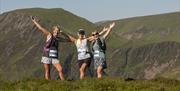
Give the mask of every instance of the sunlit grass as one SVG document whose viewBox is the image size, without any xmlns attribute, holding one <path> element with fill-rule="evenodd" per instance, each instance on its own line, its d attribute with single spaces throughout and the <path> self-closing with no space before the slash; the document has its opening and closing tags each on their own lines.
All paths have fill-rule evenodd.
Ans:
<svg viewBox="0 0 180 91">
<path fill-rule="evenodd" d="M 0 91 L 180 91 L 180 82 L 176 80 L 172 80 L 168 79 L 160 78 L 152 80 L 139 80 L 125 81 L 124 79 L 118 78 L 106 78 L 99 80 L 95 78 L 87 78 L 84 80 L 79 80 L 65 81 L 55 80 L 47 81 L 43 79 L 28 79 L 19 81 L 11 82 L 5 82 L 1 81 L 0 86 Z"/>
</svg>

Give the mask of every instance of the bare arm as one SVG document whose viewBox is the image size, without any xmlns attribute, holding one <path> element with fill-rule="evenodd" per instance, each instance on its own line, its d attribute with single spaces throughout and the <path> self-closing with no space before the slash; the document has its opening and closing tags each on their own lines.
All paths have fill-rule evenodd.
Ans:
<svg viewBox="0 0 180 91">
<path fill-rule="evenodd" d="M 67 33 L 61 32 L 61 34 L 62 34 L 69 38 L 71 42 L 75 43 L 77 39 L 72 36 L 71 35 Z"/>
<path fill-rule="evenodd" d="M 99 32 L 99 36 L 100 36 L 104 33 L 108 31 L 106 30 L 110 29 L 106 27 L 105 26 L 101 32 Z M 85 39 L 88 39 L 86 40 L 92 41 L 95 39 L 93 38 L 95 37 L 91 36 Z"/>
<path fill-rule="evenodd" d="M 94 40 L 93 36 L 91 36 L 85 39 L 89 40 L 87 41 L 93 41 Z"/>
<path fill-rule="evenodd" d="M 108 28 L 104 27 L 103 29 L 99 34 L 100 36 L 108 30 Z M 87 37 L 89 38 L 85 38 L 89 41 L 93 41 L 94 39 L 94 37 L 92 36 Z"/>
<path fill-rule="evenodd" d="M 103 36 L 104 39 L 106 39 L 108 35 L 109 35 L 112 30 L 112 29 L 115 25 L 114 21 L 112 24 L 111 23 L 107 31 Z"/>
<path fill-rule="evenodd" d="M 99 32 L 99 35 L 101 35 L 107 31 L 109 29 L 106 27 L 105 26 L 101 32 Z"/>
<path fill-rule="evenodd" d="M 47 29 L 43 28 L 36 20 L 34 17 L 31 17 L 32 22 L 37 26 L 35 27 L 39 27 L 37 28 L 42 31 L 45 35 L 49 35 L 50 33 Z"/>
</svg>

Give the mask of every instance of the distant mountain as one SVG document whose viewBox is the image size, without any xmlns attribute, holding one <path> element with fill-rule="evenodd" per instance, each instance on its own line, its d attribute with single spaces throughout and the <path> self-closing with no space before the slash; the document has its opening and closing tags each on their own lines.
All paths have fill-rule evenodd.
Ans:
<svg viewBox="0 0 180 91">
<path fill-rule="evenodd" d="M 179 73 L 180 67 L 180 12 L 174 12 L 176 13 L 172 13 L 156 15 L 140 17 L 130 18 L 128 19 L 116 20 L 113 22 L 116 22 L 116 26 L 113 30 L 111 37 L 108 42 L 108 46 L 109 50 L 108 53 L 109 65 L 110 67 L 109 71 L 112 76 L 117 76 L 131 77 L 140 79 L 144 78 L 145 79 L 151 79 L 155 77 L 162 76 L 164 77 L 180 79 L 180 71 Z M 104 26 L 108 24 L 114 21 L 109 21 L 102 24 L 99 26 Z"/>
<path fill-rule="evenodd" d="M 70 33 L 74 35 L 76 35 L 79 28 L 84 28 L 87 32 L 87 33 L 94 30 L 95 29 L 95 25 L 85 19 L 62 9 L 49 9 L 33 8 L 31 9 L 23 9 L 5 13 L 0 15 L 0 69 L 0 76 L 4 79 L 20 79 L 34 76 L 39 77 L 39 76 L 43 76 L 43 67 L 40 62 L 42 53 L 43 46 L 45 42 L 45 38 L 43 34 L 39 31 L 37 29 L 34 25 L 30 19 L 30 16 L 34 16 L 38 18 L 39 19 L 41 24 L 48 29 L 51 30 L 52 26 L 57 24 L 61 26 L 62 30 Z M 74 76 L 78 77 L 78 67 L 76 64 L 76 50 L 73 45 L 72 43 L 60 42 L 60 53 L 61 59 L 60 57 L 61 63 L 65 65 L 64 66 L 65 70 L 68 70 L 66 74 L 71 74 L 71 71 Z M 55 72 L 52 68 L 52 78 L 56 76 Z M 72 63 L 73 65 L 70 64 Z"/>
<path fill-rule="evenodd" d="M 114 77 L 120 77 L 140 79 L 150 79 L 158 77 L 165 77 L 175 79 L 179 79 L 180 69 L 180 12 L 173 13 L 133 18 L 119 20 L 115 20 L 116 25 L 111 34 L 107 40 L 107 58 L 108 68 L 106 71 L 107 75 Z M 32 15 L 37 17 L 42 25 L 50 30 L 51 30 L 52 26 L 57 24 L 61 26 L 63 30 L 72 34 L 76 36 L 76 33 L 79 28 L 84 28 L 87 32 L 88 36 L 92 31 L 102 29 L 102 27 L 114 21 L 109 21 L 98 23 L 98 25 L 94 24 L 83 18 L 73 14 L 65 10 L 61 9 L 51 9 L 33 8 L 31 9 L 22 9 L 0 14 L 0 78 L 5 79 L 10 79 L 14 80 L 33 77 L 43 77 L 43 66 L 40 62 L 42 54 L 42 51 L 45 40 L 45 38 L 41 32 L 34 26 L 29 17 Z M 60 43 L 60 59 L 64 69 L 67 78 L 77 79 L 79 74 L 77 62 L 76 51 L 75 46 L 71 43 L 65 42 L 67 38 L 61 37 L 63 39 Z M 52 78 L 55 79 L 57 75 L 55 70 L 52 68 Z M 87 72 L 88 75 L 92 74 L 91 71 Z M 90 70 L 93 70 L 92 66 Z"/>
<path fill-rule="evenodd" d="M 179 38 L 180 38 L 178 35 L 179 35 L 180 25 L 179 27 L 180 21 L 180 12 L 175 12 L 177 13 L 171 13 L 156 15 L 140 17 L 137 17 L 125 19 L 119 20 L 115 20 L 116 23 L 116 27 L 114 29 L 114 35 L 117 36 L 121 37 L 123 41 L 121 41 L 120 45 L 123 44 L 129 44 L 128 47 L 131 46 L 139 46 L 147 44 L 160 42 L 165 41 L 175 41 L 180 42 Z M 109 22 L 113 22 L 114 21 L 110 21 L 102 24 L 99 26 L 103 26 L 109 24 Z M 130 44 L 129 41 L 131 40 L 133 40 Z M 128 43 L 124 43 L 124 42 L 128 42 Z M 135 43 L 132 43 L 133 41 Z"/>
<path fill-rule="evenodd" d="M 105 20 L 103 21 L 95 22 L 96 25 L 99 26 L 109 21 L 110 20 Z"/>
</svg>

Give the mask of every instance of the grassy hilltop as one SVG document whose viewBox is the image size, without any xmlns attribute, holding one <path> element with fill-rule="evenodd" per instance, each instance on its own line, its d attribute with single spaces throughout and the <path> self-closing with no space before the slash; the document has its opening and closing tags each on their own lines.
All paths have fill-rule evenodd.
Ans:
<svg viewBox="0 0 180 91">
<path fill-rule="evenodd" d="M 20 81 L 12 82 L 1 82 L 0 85 L 0 90 L 3 91 L 179 91 L 180 89 L 180 82 L 176 80 L 170 80 L 162 78 L 160 78 L 152 80 L 140 80 L 126 81 L 122 79 L 118 78 L 106 78 L 101 80 L 89 78 L 84 80 L 68 81 L 57 81 L 51 80 L 53 81 L 48 81 L 40 79 L 28 79 Z"/>
</svg>

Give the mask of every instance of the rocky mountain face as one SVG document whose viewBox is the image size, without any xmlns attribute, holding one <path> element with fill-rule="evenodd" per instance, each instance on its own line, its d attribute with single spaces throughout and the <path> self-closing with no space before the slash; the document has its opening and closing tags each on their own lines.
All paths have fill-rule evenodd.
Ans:
<svg viewBox="0 0 180 91">
<path fill-rule="evenodd" d="M 38 47 L 41 46 L 42 46 L 42 42 L 41 42 L 43 38 L 41 34 L 36 31 L 31 22 L 30 19 L 27 18 L 27 16 L 20 14 L 9 13 L 1 15 L 0 20 L 0 34 L 1 38 L 0 47 L 1 54 L 0 58 L 0 62 L 1 76 L 14 79 L 24 76 L 31 76 L 32 72 L 37 70 L 37 66 L 39 69 L 38 61 L 40 57 L 41 53 L 41 48 Z"/>
<path fill-rule="evenodd" d="M 137 17 L 119 20 L 115 20 L 114 22 L 116 22 L 116 26 L 113 30 L 113 32 L 107 42 L 108 44 L 108 54 L 107 52 L 108 63 L 110 68 L 107 70 L 111 76 L 121 76 L 126 78 L 131 77 L 129 78 L 144 79 L 152 79 L 158 77 L 165 77 L 175 79 L 180 79 L 180 72 L 179 74 L 180 68 L 180 57 L 179 50 L 180 44 L 179 46 L 180 40 L 180 12 L 175 12 L 177 13 L 172 13 L 156 15 L 140 17 Z M 109 22 L 102 23 L 99 25 L 104 26 L 114 21 L 107 21 Z"/>
<path fill-rule="evenodd" d="M 175 78 L 180 79 L 179 77 L 180 63 L 180 43 L 174 42 L 163 42 L 161 43 L 156 43 L 139 47 L 137 48 L 119 48 L 112 52 L 112 56 L 110 58 L 111 61 L 109 63 L 110 71 L 110 75 L 115 76 L 122 76 L 126 78 L 146 79 L 152 79 L 156 77 L 162 77 Z"/>
<path fill-rule="evenodd" d="M 108 67 L 106 70 L 107 75 L 114 77 L 120 77 L 140 79 L 152 79 L 158 77 L 163 77 L 175 79 L 180 79 L 180 36 L 179 38 L 180 32 L 180 21 L 178 17 L 180 13 L 175 13 L 171 14 L 168 14 L 153 16 L 142 17 L 125 20 L 116 20 L 116 26 L 110 36 L 107 40 L 107 59 Z M 88 34 L 96 29 L 96 25 L 82 18 L 64 10 L 60 9 L 25 9 L 5 13 L 0 15 L 0 79 L 9 79 L 14 80 L 33 77 L 43 77 L 43 66 L 40 62 L 41 59 L 43 46 L 45 42 L 45 36 L 34 26 L 29 17 L 30 15 L 37 16 L 41 24 L 50 30 L 53 25 L 60 24 L 63 30 L 72 34 L 76 36 L 77 29 L 82 28 L 86 29 Z M 61 39 L 59 48 L 60 50 L 60 59 L 63 66 L 65 72 L 66 78 L 71 79 L 78 79 L 79 73 L 77 61 L 77 55 L 75 47 L 72 43 L 69 43 L 67 39 L 60 35 Z M 57 79 L 57 72 L 53 67 L 51 70 L 52 79 Z M 93 62 L 91 68 L 87 70 L 87 75 L 92 76 L 93 74 Z M 109 21 L 103 24 L 100 24 L 100 28 L 110 22 Z M 160 20 L 164 20 L 163 25 L 156 22 L 163 22 Z M 153 21 L 153 18 L 156 24 L 147 20 Z"/>
<path fill-rule="evenodd" d="M 2 79 L 11 79 L 13 80 L 26 78 L 33 77 L 43 77 L 43 66 L 40 62 L 42 55 L 43 46 L 45 42 L 45 37 L 34 25 L 30 19 L 31 14 L 23 13 L 27 10 L 20 10 L 18 11 L 10 12 L 0 15 L 0 53 L 1 51 L 0 58 L 0 75 Z M 73 78 L 77 78 L 78 76 L 78 68 L 76 60 L 76 50 L 72 43 L 69 43 L 67 39 L 67 42 L 65 37 L 61 37 L 60 45 L 59 50 L 60 48 L 60 54 L 61 58 L 60 59 L 66 73 L 66 75 L 70 75 L 72 71 L 73 77 Z M 71 30 L 73 26 L 75 29 L 81 28 L 79 27 L 86 26 L 82 28 L 84 28 L 88 30 L 92 30 L 94 29 L 94 25 L 86 20 L 83 19 L 65 11 L 60 9 L 60 11 L 65 13 L 67 18 L 66 23 L 68 20 L 70 24 L 72 22 L 72 24 L 62 26 L 64 32 L 65 31 L 75 32 L 78 30 Z M 52 27 L 53 23 L 53 22 L 57 22 L 60 20 L 55 19 L 54 21 L 52 18 L 52 21 L 48 21 L 44 20 L 45 21 L 40 22 L 43 26 L 47 28 Z M 53 67 L 51 73 L 53 80 L 57 77 L 56 71 Z M 47 10 L 39 9 L 33 11 L 39 13 L 39 10 L 43 13 L 44 13 L 44 17 L 47 16 L 45 12 L 49 10 Z M 83 26 L 77 25 L 80 23 L 87 24 L 90 26 L 82 25 Z M 70 20 L 74 18 L 78 18 L 77 21 L 71 21 L 73 20 Z M 52 12 L 50 13 L 54 14 L 57 12 Z M 42 17 L 38 16 L 36 16 L 40 19 Z M 70 28 L 67 26 L 72 26 Z M 47 23 L 52 22 L 51 24 Z"/>
</svg>

